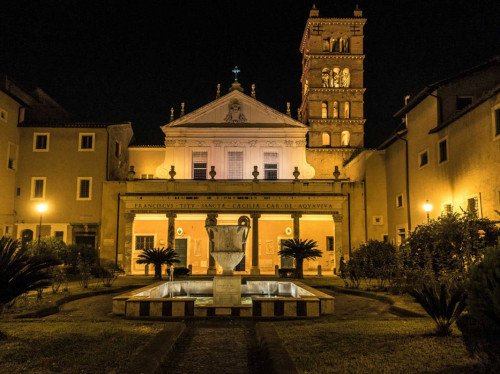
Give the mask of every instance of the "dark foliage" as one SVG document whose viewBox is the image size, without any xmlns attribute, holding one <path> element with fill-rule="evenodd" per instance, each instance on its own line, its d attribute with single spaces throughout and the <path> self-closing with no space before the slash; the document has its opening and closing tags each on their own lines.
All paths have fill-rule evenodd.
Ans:
<svg viewBox="0 0 500 374">
<path fill-rule="evenodd" d="M 18 242 L 8 238 L 4 237 L 0 239 L 0 312 L 5 305 L 17 297 L 27 292 L 44 288 L 51 284 L 51 275 L 50 268 L 59 264 L 57 260 L 45 257 L 35 256 L 30 256 L 27 250 L 20 248 Z"/>
<path fill-rule="evenodd" d="M 425 285 L 420 289 L 413 290 L 411 294 L 415 299 L 435 322 L 437 327 L 436 334 L 440 336 L 451 335 L 451 326 L 465 309 L 466 305 L 466 299 L 467 295 L 464 289 L 460 288 L 450 289 L 445 283 L 438 286 L 429 286 Z"/>
<path fill-rule="evenodd" d="M 289 239 L 283 242 L 283 245 L 278 254 L 282 256 L 294 258 L 296 265 L 296 278 L 301 279 L 303 278 L 303 261 L 306 259 L 315 259 L 322 256 L 321 251 L 317 249 L 317 242 L 312 240 Z"/>
<path fill-rule="evenodd" d="M 165 265 L 170 266 L 181 261 L 177 260 L 178 254 L 174 250 L 170 248 L 163 248 L 156 248 L 146 249 L 142 250 L 142 253 L 138 256 L 139 258 L 136 262 L 139 264 L 153 264 L 155 268 L 155 279 L 162 279 L 161 270 L 161 266 L 165 264 Z"/>
<path fill-rule="evenodd" d="M 190 274 L 190 269 L 185 267 L 174 267 L 174 277 L 185 276 Z M 170 268 L 167 269 L 167 274 L 170 275 Z"/>
</svg>

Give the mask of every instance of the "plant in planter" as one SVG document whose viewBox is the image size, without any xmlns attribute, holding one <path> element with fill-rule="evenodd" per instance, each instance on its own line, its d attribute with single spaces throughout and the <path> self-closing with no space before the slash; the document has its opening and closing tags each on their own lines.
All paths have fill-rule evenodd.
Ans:
<svg viewBox="0 0 500 374">
<path fill-rule="evenodd" d="M 436 334 L 439 336 L 446 336 L 451 334 L 451 327 L 465 309 L 466 305 L 466 299 L 467 295 L 465 289 L 456 287 L 451 289 L 445 284 L 435 285 L 429 286 L 424 284 L 422 289 L 415 289 L 410 293 L 436 323 Z"/>
<path fill-rule="evenodd" d="M 165 264 L 165 265 L 170 266 L 181 261 L 177 260 L 178 254 L 174 250 L 170 248 L 163 248 L 154 248 L 146 249 L 142 250 L 142 253 L 138 256 L 139 258 L 136 262 L 139 264 L 153 264 L 155 271 L 155 279 L 162 279 L 161 270 L 161 266 Z"/>
<path fill-rule="evenodd" d="M 295 274 L 296 278 L 300 279 L 304 278 L 303 273 L 303 261 L 306 259 L 315 259 L 322 256 L 321 251 L 317 249 L 317 242 L 313 240 L 290 239 L 283 242 L 283 248 L 277 253 L 282 256 L 294 258 L 296 265 L 296 269 Z"/>
</svg>

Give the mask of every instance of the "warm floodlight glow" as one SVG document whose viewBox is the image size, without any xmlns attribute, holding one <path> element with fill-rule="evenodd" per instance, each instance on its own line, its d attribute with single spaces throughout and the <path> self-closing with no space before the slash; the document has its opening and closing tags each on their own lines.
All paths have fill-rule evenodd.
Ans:
<svg viewBox="0 0 500 374">
<path fill-rule="evenodd" d="M 432 209 L 432 204 L 431 204 L 427 201 L 424 205 L 424 209 L 426 212 L 430 212 Z"/>
<path fill-rule="evenodd" d="M 42 213 L 46 211 L 47 209 L 47 204 L 43 203 L 39 204 L 38 203 L 37 208 L 38 212 Z"/>
</svg>

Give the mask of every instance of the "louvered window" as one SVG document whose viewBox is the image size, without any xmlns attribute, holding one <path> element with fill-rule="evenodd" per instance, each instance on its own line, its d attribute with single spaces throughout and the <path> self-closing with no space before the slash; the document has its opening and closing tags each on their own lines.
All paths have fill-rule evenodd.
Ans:
<svg viewBox="0 0 500 374">
<path fill-rule="evenodd" d="M 228 179 L 243 179 L 243 152 L 239 151 L 230 151 L 232 152 L 228 152 Z"/>
<path fill-rule="evenodd" d="M 207 177 L 207 152 L 193 152 L 192 155 L 192 161 L 193 179 L 198 180 L 205 180 Z"/>
<path fill-rule="evenodd" d="M 264 179 L 269 180 L 277 180 L 278 178 L 278 153 L 274 152 L 268 152 L 264 153 Z"/>
</svg>

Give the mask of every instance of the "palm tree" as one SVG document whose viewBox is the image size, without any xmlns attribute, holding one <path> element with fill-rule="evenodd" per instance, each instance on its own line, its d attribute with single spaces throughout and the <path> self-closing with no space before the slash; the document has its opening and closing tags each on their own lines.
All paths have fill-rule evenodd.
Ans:
<svg viewBox="0 0 500 374">
<path fill-rule="evenodd" d="M 142 253 L 138 257 L 137 264 L 153 264 L 155 269 L 155 279 L 162 279 L 161 272 L 161 265 L 165 264 L 169 266 L 175 263 L 179 263 L 180 261 L 176 259 L 178 255 L 173 249 L 169 248 L 161 247 L 163 248 L 149 248 L 142 250 Z"/>
<path fill-rule="evenodd" d="M 296 278 L 300 279 L 304 278 L 303 273 L 303 263 L 304 259 L 315 259 L 322 256 L 321 251 L 317 249 L 317 242 L 313 240 L 290 239 L 283 242 L 283 248 L 277 253 L 282 256 L 294 258 L 296 264 L 296 268 L 295 272 Z"/>
<path fill-rule="evenodd" d="M 18 242 L 3 236 L 0 240 L 0 313 L 5 305 L 20 295 L 30 291 L 40 289 L 50 285 L 51 275 L 50 268 L 60 263 L 52 258 L 36 256 L 30 256 L 26 249 L 21 248 Z"/>
</svg>

